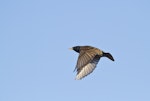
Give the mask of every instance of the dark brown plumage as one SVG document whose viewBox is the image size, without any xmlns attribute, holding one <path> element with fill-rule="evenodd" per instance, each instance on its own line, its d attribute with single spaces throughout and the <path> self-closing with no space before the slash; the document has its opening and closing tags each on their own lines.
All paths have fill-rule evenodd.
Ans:
<svg viewBox="0 0 150 101">
<path fill-rule="evenodd" d="M 75 51 L 79 53 L 79 55 L 75 69 L 76 71 L 77 69 L 77 74 L 75 79 L 78 80 L 83 78 L 92 72 L 93 72 L 93 71 L 96 67 L 96 66 L 98 63 L 101 57 L 106 57 L 113 61 L 114 61 L 114 59 L 110 53 L 106 53 L 99 49 L 91 46 L 77 46 L 70 48 L 70 49 Z"/>
</svg>

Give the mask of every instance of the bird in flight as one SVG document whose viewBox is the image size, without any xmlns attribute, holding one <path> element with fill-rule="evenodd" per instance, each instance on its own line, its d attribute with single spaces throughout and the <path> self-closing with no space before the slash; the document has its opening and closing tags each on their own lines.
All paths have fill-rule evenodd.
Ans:
<svg viewBox="0 0 150 101">
<path fill-rule="evenodd" d="M 75 69 L 76 72 L 77 70 L 77 74 L 75 79 L 78 80 L 82 79 L 83 78 L 93 72 L 93 71 L 96 67 L 96 66 L 98 63 L 101 57 L 106 57 L 113 61 L 114 61 L 114 60 L 113 56 L 109 53 L 107 53 L 97 48 L 90 46 L 75 46 L 69 49 L 76 51 L 78 53 L 79 53 L 78 59 L 77 62 Z"/>
</svg>

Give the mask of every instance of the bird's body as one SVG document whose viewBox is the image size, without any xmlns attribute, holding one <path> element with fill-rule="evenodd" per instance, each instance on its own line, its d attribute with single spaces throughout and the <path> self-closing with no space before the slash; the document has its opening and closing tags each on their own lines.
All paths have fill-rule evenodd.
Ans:
<svg viewBox="0 0 150 101">
<path fill-rule="evenodd" d="M 113 62 L 114 60 L 111 54 L 110 53 L 106 53 L 99 49 L 91 46 L 74 46 L 76 47 L 72 47 L 71 49 L 79 53 L 79 55 L 75 69 L 76 71 L 77 69 L 77 74 L 75 79 L 78 80 L 83 78 L 92 72 L 93 72 L 93 71 L 96 67 L 96 66 L 98 63 L 101 57 L 106 57 L 112 60 Z"/>
</svg>

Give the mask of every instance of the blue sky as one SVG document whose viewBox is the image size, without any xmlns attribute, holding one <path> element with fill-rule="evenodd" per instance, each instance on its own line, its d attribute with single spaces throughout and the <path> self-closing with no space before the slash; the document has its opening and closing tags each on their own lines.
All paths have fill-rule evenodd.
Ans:
<svg viewBox="0 0 150 101">
<path fill-rule="evenodd" d="M 78 101 L 134 101 L 150 101 L 150 60 L 149 62 L 150 53 L 149 41 L 150 35 L 150 1 L 148 0 L 98 0 L 79 0 L 75 1 L 65 0 L 23 0 L 4 0 L 0 2 L 0 48 L 0 101 Z M 76 73 L 73 71 L 75 67 L 78 55 L 78 54 L 67 49 L 77 45 L 91 45 L 99 48 L 106 52 L 110 52 L 113 56 L 116 62 L 113 62 L 106 58 L 101 59 L 93 73 L 81 80 L 74 80 Z"/>
</svg>

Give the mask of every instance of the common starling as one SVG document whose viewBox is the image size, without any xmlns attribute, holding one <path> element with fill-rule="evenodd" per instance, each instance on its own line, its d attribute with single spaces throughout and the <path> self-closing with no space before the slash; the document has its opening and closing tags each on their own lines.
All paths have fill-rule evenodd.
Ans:
<svg viewBox="0 0 150 101">
<path fill-rule="evenodd" d="M 76 51 L 78 53 L 79 53 L 78 59 L 77 62 L 75 69 L 77 72 L 76 78 L 74 79 L 79 80 L 83 78 L 93 72 L 93 71 L 96 67 L 96 66 L 98 63 L 101 57 L 106 57 L 113 61 L 114 61 L 114 59 L 110 53 L 106 53 L 103 51 L 97 48 L 90 46 L 75 46 L 69 49 Z"/>
</svg>

